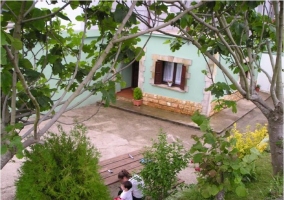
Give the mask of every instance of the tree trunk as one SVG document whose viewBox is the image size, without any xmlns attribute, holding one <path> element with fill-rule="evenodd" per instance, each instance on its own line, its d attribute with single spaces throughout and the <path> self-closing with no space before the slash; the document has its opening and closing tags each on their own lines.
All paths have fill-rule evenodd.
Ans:
<svg viewBox="0 0 284 200">
<path fill-rule="evenodd" d="M 1 169 L 13 158 L 13 154 L 9 151 L 8 150 L 5 154 L 1 155 Z"/>
<path fill-rule="evenodd" d="M 269 139 L 271 154 L 272 165 L 273 169 L 273 174 L 275 175 L 284 173 L 283 172 L 283 112 L 282 112 L 278 110 L 282 110 L 276 108 L 268 117 L 268 125 Z"/>
</svg>

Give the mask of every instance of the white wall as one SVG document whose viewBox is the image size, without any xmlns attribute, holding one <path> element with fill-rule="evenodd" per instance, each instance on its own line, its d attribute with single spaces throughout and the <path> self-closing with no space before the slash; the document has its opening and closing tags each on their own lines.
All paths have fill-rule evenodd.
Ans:
<svg viewBox="0 0 284 200">
<path fill-rule="evenodd" d="M 257 81 L 257 85 L 258 83 L 261 87 L 260 89 L 261 91 L 269 93 L 270 89 L 270 83 L 266 75 L 262 72 L 258 74 Z M 268 54 L 264 53 L 263 53 L 261 58 L 261 62 L 260 64 L 261 68 L 265 70 L 271 77 L 273 73 L 271 64 L 270 59 Z M 282 69 L 284 68 L 284 56 L 282 56 Z M 283 84 L 284 77 L 284 73 L 282 70 L 282 84 Z M 275 62 L 276 57 L 274 54 L 273 59 L 274 57 L 274 64 Z M 284 88 L 283 91 L 284 93 Z"/>
</svg>

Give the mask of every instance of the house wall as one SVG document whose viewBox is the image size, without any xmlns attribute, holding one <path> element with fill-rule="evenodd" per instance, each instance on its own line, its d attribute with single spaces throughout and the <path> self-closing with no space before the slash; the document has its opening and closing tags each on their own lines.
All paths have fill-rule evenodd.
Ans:
<svg viewBox="0 0 284 200">
<path fill-rule="evenodd" d="M 223 74 L 223 72 L 216 66 L 214 66 L 214 70 L 213 79 L 215 83 L 219 82 L 223 82 L 228 84 L 229 85 L 233 83 Z M 210 102 L 209 107 L 207 111 L 207 116 L 210 116 L 216 113 L 217 111 L 214 110 L 214 107 L 219 103 L 215 101 L 213 101 L 217 99 L 214 94 L 213 96 L 209 90 L 210 96 Z M 221 99 L 233 101 L 237 101 L 243 98 L 241 94 L 237 91 L 236 91 L 229 95 L 224 95 Z M 217 58 L 221 64 L 228 69 L 230 65 L 230 63 L 226 63 L 226 62 L 221 56 Z M 233 76 L 235 80 L 239 81 L 239 76 L 238 74 L 234 74 L 229 68 L 229 73 Z M 210 80 L 210 82 L 209 87 L 212 83 L 212 80 Z"/>
<path fill-rule="evenodd" d="M 158 107 L 184 113 L 190 114 L 195 110 L 199 109 L 205 114 L 210 112 L 212 115 L 212 110 L 210 111 L 214 103 L 209 103 L 216 98 L 209 92 L 205 92 L 204 89 L 210 85 L 210 80 L 200 72 L 207 68 L 207 64 L 202 56 L 197 53 L 197 49 L 191 44 L 185 44 L 177 51 L 173 53 L 170 49 L 169 44 L 163 44 L 169 37 L 162 35 L 153 35 L 147 46 L 146 54 L 139 63 L 140 67 L 139 71 L 139 87 L 141 87 L 143 91 L 145 99 L 144 103 L 151 106 Z M 167 87 L 158 87 L 154 85 L 152 81 L 153 71 L 152 67 L 153 65 L 153 54 L 168 57 L 173 56 L 176 58 L 187 59 L 191 60 L 191 62 L 187 69 L 188 76 L 185 91 L 174 90 Z M 82 30 L 83 26 L 82 22 L 75 21 L 75 17 L 83 11 L 79 8 L 72 10 L 68 5 L 65 12 L 73 14 L 68 16 L 75 25 L 74 30 Z M 130 67 L 122 71 L 122 76 L 126 83 L 125 88 L 131 86 L 131 67 Z M 214 67 L 215 71 L 214 79 L 216 83 L 217 81 L 225 82 L 225 79 L 222 73 L 218 68 Z M 97 36 L 97 27 L 93 26 L 91 31 L 88 31 L 87 35 L 89 36 L 86 40 L 86 44 L 91 40 L 90 36 L 94 37 Z M 86 100 L 81 106 L 96 102 L 102 97 L 99 94 Z M 148 14 L 145 8 L 141 7 L 138 7 L 139 12 L 146 16 Z M 145 36 L 141 36 L 141 41 L 138 45 L 142 46 L 148 37 L 146 34 Z M 234 99 L 241 98 L 236 94 L 230 95 L 223 98 Z M 44 2 L 40 2 L 35 6 L 40 7 L 47 7 L 47 4 Z M 143 23 L 139 23 L 139 27 L 142 31 L 147 28 Z M 176 31 L 174 27 L 168 26 L 170 27 L 163 28 L 168 31 Z M 178 12 L 175 7 L 169 7 L 169 12 Z M 89 94 L 86 92 L 78 97 L 78 101 Z M 56 7 L 64 5 L 61 1 L 59 4 L 53 5 L 49 5 L 48 7 Z M 59 90 L 56 97 L 60 96 L 64 90 Z M 62 20 L 63 25 L 70 22 Z M 50 74 L 51 70 L 47 69 L 46 74 Z M 66 100 L 71 94 L 72 93 L 67 93 Z M 187 6 L 189 6 L 191 2 L 187 1 Z M 97 2 L 92 2 L 93 6 L 97 4 Z M 238 81 L 238 75 L 233 75 L 237 79 Z M 120 91 L 120 86 L 118 86 L 117 91 Z M 54 86 L 54 84 L 51 80 L 50 84 Z M 114 10 L 116 3 L 114 3 L 113 8 Z M 76 104 L 75 100 L 72 104 Z M 225 62 L 222 59 L 221 62 Z M 228 66 L 230 64 L 224 64 Z"/>
<path fill-rule="evenodd" d="M 203 57 L 197 55 L 198 50 L 191 44 L 186 44 L 180 48 L 180 50 L 173 52 L 170 49 L 169 44 L 164 44 L 165 41 L 169 39 L 169 37 L 162 35 L 154 35 L 147 44 L 147 48 L 145 52 L 145 59 L 143 68 L 145 68 L 143 74 L 143 81 L 140 80 L 140 87 L 142 88 L 144 96 L 143 100 L 144 104 L 150 106 L 164 109 L 186 114 L 193 114 L 194 111 L 203 109 L 201 103 L 204 97 L 203 92 L 205 86 L 204 75 L 201 71 L 206 68 L 206 63 Z M 173 62 L 178 62 L 185 61 L 183 62 L 187 67 L 187 79 L 185 88 L 185 92 L 177 88 L 167 87 L 166 85 L 162 86 L 155 85 L 153 79 L 155 62 L 160 59 L 163 60 L 168 59 Z M 148 36 L 142 36 L 140 44 L 138 44 L 142 46 L 147 39 Z"/>
<path fill-rule="evenodd" d="M 203 97 L 202 89 L 205 87 L 204 76 L 200 71 L 206 68 L 206 64 L 203 58 L 197 56 L 197 49 L 191 44 L 186 44 L 180 48 L 181 49 L 173 53 L 170 49 L 169 44 L 162 44 L 169 38 L 162 35 L 158 36 L 153 36 L 147 45 L 147 48 L 145 54 L 145 60 L 144 64 L 145 66 L 144 81 L 142 87 L 144 93 L 154 94 L 167 97 L 173 97 L 177 99 L 184 100 L 189 100 L 195 102 L 202 102 Z M 151 81 L 152 77 L 151 67 L 153 66 L 153 59 L 152 55 L 157 55 L 187 59 L 191 60 L 191 64 L 188 69 L 189 76 L 187 80 L 186 86 L 188 87 L 188 92 L 174 91 L 167 87 L 163 88 L 155 86 Z M 147 38 L 147 36 L 142 36 L 140 44 L 145 44 L 143 43 Z"/>
<path fill-rule="evenodd" d="M 132 79 L 132 66 L 130 66 L 125 69 L 121 71 L 121 75 L 124 82 L 125 80 L 125 84 L 126 83 L 124 87 L 120 88 L 122 89 L 131 87 Z"/>
<path fill-rule="evenodd" d="M 91 93 L 87 91 L 86 91 L 74 99 L 68 107 L 69 108 L 74 106 L 84 99 L 85 99 L 81 104 L 76 107 L 80 107 L 96 103 L 96 102 L 100 101 L 102 96 L 100 92 L 89 97 L 90 98 L 85 98 Z M 47 84 L 52 88 L 57 88 L 57 90 L 52 99 L 55 100 L 59 99 L 63 94 L 65 92 L 65 88 L 60 89 L 56 87 L 57 80 L 50 80 L 45 84 Z M 97 31 L 92 30 L 87 32 L 87 36 L 88 36 L 85 40 L 86 45 L 87 44 L 89 43 L 98 35 Z M 43 73 L 47 79 L 49 78 L 52 72 L 51 66 L 47 66 L 43 72 Z M 41 52 L 40 50 L 41 48 L 38 44 L 35 48 L 34 52 L 39 52 L 37 56 L 38 60 L 43 54 L 42 50 Z M 66 60 L 70 62 L 75 62 L 76 60 L 77 59 L 71 56 L 66 56 Z M 67 93 L 64 98 L 63 101 L 67 100 L 73 93 L 72 90 L 71 92 L 67 92 Z M 31 59 L 30 60 L 33 65 L 34 63 L 33 56 L 30 54 L 26 57 Z M 82 60 L 88 61 L 88 59 L 86 59 L 86 54 L 82 53 L 81 61 Z M 53 78 L 58 78 L 59 80 L 59 77 L 55 76 L 53 76 Z M 57 111 L 60 107 L 59 105 L 55 111 Z"/>
<path fill-rule="evenodd" d="M 262 72 L 260 72 L 257 78 L 257 84 L 261 85 L 260 86 L 260 91 L 268 93 L 270 93 L 270 85 L 271 85 L 266 75 Z M 262 55 L 260 64 L 262 69 L 264 69 L 269 75 L 271 77 L 273 73 L 271 64 L 269 56 L 267 53 L 263 53 Z M 284 54 L 282 54 L 282 69 L 284 68 Z M 276 59 L 276 55 L 273 55 L 274 62 L 275 64 Z M 282 80 L 284 80 L 284 74 L 283 69 L 282 72 Z M 284 92 L 284 86 L 283 88 L 283 94 Z"/>
</svg>

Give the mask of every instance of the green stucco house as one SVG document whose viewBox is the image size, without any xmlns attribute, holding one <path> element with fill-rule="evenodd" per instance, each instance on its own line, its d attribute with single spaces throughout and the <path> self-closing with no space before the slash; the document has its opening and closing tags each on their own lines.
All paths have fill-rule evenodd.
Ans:
<svg viewBox="0 0 284 200">
<path fill-rule="evenodd" d="M 122 78 L 126 83 L 125 87 L 121 88 L 119 85 L 116 92 L 121 92 L 132 89 L 138 86 L 143 90 L 143 102 L 144 106 L 150 106 L 175 112 L 191 115 L 197 110 L 209 117 L 214 113 L 214 103 L 211 102 L 215 97 L 211 95 L 211 92 L 206 92 L 205 88 L 209 87 L 212 83 L 212 77 L 215 82 L 225 82 L 227 81 L 221 71 L 209 60 L 206 61 L 202 55 L 198 53 L 197 48 L 190 43 L 183 45 L 178 51 L 172 52 L 169 45 L 163 43 L 171 37 L 160 34 L 154 34 L 144 50 L 145 54 L 139 62 L 135 62 L 129 67 L 121 71 Z M 233 100 L 238 100 L 243 97 L 237 92 L 223 98 Z M 148 36 L 146 35 L 141 37 L 141 46 L 143 45 Z M 214 56 L 222 62 L 221 58 L 218 54 Z M 201 71 L 206 69 L 209 73 L 206 75 Z M 127 65 L 122 64 L 122 68 Z M 235 75 L 237 80 L 238 76 L 239 75 Z"/>
</svg>

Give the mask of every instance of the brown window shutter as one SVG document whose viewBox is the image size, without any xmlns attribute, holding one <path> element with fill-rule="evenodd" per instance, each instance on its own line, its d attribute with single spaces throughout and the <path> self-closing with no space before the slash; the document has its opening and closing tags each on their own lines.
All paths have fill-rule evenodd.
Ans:
<svg viewBox="0 0 284 200">
<path fill-rule="evenodd" d="M 183 90 L 184 90 L 186 81 L 186 66 L 183 65 L 182 68 L 181 78 L 180 89 Z"/>
<path fill-rule="evenodd" d="M 155 75 L 154 84 L 162 84 L 163 76 L 163 61 L 157 61 L 155 67 Z"/>
</svg>

